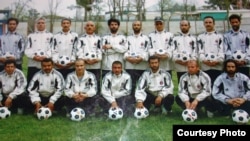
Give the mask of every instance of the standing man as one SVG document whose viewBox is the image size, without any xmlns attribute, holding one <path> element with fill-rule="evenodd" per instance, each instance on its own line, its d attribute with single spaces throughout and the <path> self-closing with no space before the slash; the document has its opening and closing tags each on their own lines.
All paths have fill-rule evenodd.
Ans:
<svg viewBox="0 0 250 141">
<path fill-rule="evenodd" d="M 23 108 L 25 108 L 25 104 L 26 104 L 25 100 L 28 101 L 25 98 L 25 93 L 27 82 L 26 78 L 22 71 L 16 68 L 16 62 L 13 60 L 6 60 L 4 64 L 4 69 L 0 74 L 0 107 L 3 106 L 4 106 L 8 108 L 17 109 L 17 113 L 22 114 Z"/>
<path fill-rule="evenodd" d="M 232 56 L 235 51 L 239 50 L 245 53 L 246 53 L 246 59 L 241 61 L 236 61 L 237 65 L 239 66 L 238 71 L 248 76 L 249 76 L 249 68 L 247 65 L 249 64 L 250 60 L 250 36 L 248 32 L 241 29 L 240 27 L 241 21 L 241 17 L 238 15 L 234 14 L 229 17 L 229 21 L 232 28 L 232 29 L 224 34 L 224 43 L 225 47 L 226 59 L 232 59 Z"/>
<path fill-rule="evenodd" d="M 183 74 L 187 72 L 187 61 L 193 59 L 191 60 L 196 60 L 197 58 L 197 53 L 196 38 L 189 33 L 190 27 L 191 29 L 190 22 L 186 20 L 182 20 L 181 22 L 180 20 L 180 29 L 181 31 L 177 37 L 176 35 L 173 39 L 172 45 L 173 51 L 173 58 L 175 70 L 177 73 L 177 78 L 179 83 L 180 78 Z"/>
<path fill-rule="evenodd" d="M 94 110 L 98 103 L 96 102 L 97 100 L 97 82 L 94 74 L 90 72 L 85 69 L 85 62 L 83 59 L 79 59 L 75 61 L 75 71 L 72 72 L 68 74 L 66 81 L 65 92 L 65 94 L 67 97 L 65 101 L 67 112 L 68 115 L 72 109 L 76 107 L 80 107 L 83 108 L 88 115 L 95 114 L 94 112 L 96 112 Z"/>
<path fill-rule="evenodd" d="M 3 70 L 4 68 L 4 64 L 6 60 L 15 60 L 16 62 L 16 68 L 22 70 L 22 59 L 24 51 L 24 39 L 22 35 L 18 33 L 17 32 L 16 30 L 19 23 L 19 20 L 16 18 L 9 18 L 7 21 L 8 32 L 0 36 L 0 70 Z"/>
<path fill-rule="evenodd" d="M 97 93 L 101 92 L 100 91 L 100 87 L 101 71 L 101 62 L 102 58 L 101 43 L 101 38 L 97 35 L 95 33 L 96 28 L 94 22 L 92 21 L 88 21 L 85 26 L 84 28 L 86 33 L 84 34 L 79 38 L 77 47 L 78 53 L 78 58 L 80 58 L 84 59 L 85 63 L 84 65 L 86 69 L 90 72 L 91 72 L 96 76 L 97 84 Z"/>
<path fill-rule="evenodd" d="M 131 92 L 132 84 L 131 86 L 132 81 L 131 77 L 127 72 L 123 71 L 122 63 L 119 61 L 114 61 L 112 64 L 112 71 L 108 72 L 104 77 L 102 81 L 102 86 L 101 93 L 105 100 L 101 103 L 103 108 L 105 112 L 109 110 L 109 108 L 115 108 L 120 107 L 123 111 L 125 116 L 126 115 L 127 116 L 132 114 L 132 106 L 130 103 L 132 97 L 131 96 Z"/>
<path fill-rule="evenodd" d="M 140 21 L 134 21 L 132 25 L 133 30 L 133 34 L 127 37 L 128 49 L 128 51 L 124 54 L 125 64 L 125 69 L 130 75 L 132 79 L 132 94 L 134 95 L 136 85 L 137 81 L 141 75 L 148 66 L 147 64 L 148 56 L 148 50 L 150 47 L 150 42 L 148 37 L 141 32 L 142 26 L 142 22 Z"/>
<path fill-rule="evenodd" d="M 29 83 L 31 79 L 37 71 L 38 72 L 41 68 L 41 61 L 45 58 L 50 58 L 51 56 L 51 47 L 53 39 L 53 34 L 47 31 L 46 28 L 46 19 L 43 17 L 41 17 L 36 20 L 36 30 L 35 32 L 28 35 L 27 46 L 26 44 L 25 55 L 27 56 L 28 60 L 28 65 L 27 78 Z"/>
<path fill-rule="evenodd" d="M 224 66 L 224 71 L 216 80 L 214 84 L 212 94 L 214 98 L 218 101 L 220 106 L 218 106 L 220 110 L 219 113 L 224 116 L 230 116 L 231 114 L 231 110 L 241 109 L 245 110 L 249 115 L 250 113 L 250 82 L 249 77 L 242 73 L 238 72 L 238 69 L 237 64 L 234 60 L 230 59 L 225 61 Z"/>
<path fill-rule="evenodd" d="M 60 72 L 54 69 L 54 64 L 51 58 L 46 58 L 41 61 L 41 70 L 36 73 L 31 80 L 28 86 L 27 90 L 29 94 L 31 102 L 35 107 L 35 112 L 39 112 L 38 111 L 40 107 L 44 106 L 48 107 L 52 112 L 55 108 L 55 110 L 60 111 L 61 109 L 64 105 L 64 103 L 62 95 L 64 88 L 64 81 L 63 77 Z"/>
<path fill-rule="evenodd" d="M 213 17 L 209 16 L 208 16 L 204 18 L 203 23 L 206 30 L 205 32 L 199 35 L 197 39 L 198 47 L 199 53 L 198 51 L 199 56 L 199 60 L 201 64 L 201 70 L 202 70 L 208 74 L 211 79 L 211 84 L 213 85 L 214 82 L 218 75 L 220 75 L 222 72 L 222 68 L 225 57 L 223 43 L 223 35 L 219 33 L 215 30 L 215 21 Z M 214 56 L 214 58 L 211 57 Z"/>
<path fill-rule="evenodd" d="M 127 50 L 126 42 L 126 38 L 125 36 L 118 33 L 118 30 L 120 26 L 120 22 L 118 19 L 114 19 L 112 18 L 108 20 L 108 24 L 110 31 L 110 33 L 103 36 L 102 39 L 102 49 L 103 53 L 102 60 L 102 75 L 104 78 L 104 75 L 110 71 L 112 67 L 112 62 L 116 61 L 120 61 L 123 65 L 124 64 L 124 60 L 123 58 L 124 54 Z"/>
<path fill-rule="evenodd" d="M 163 106 L 169 115 L 172 111 L 172 105 L 174 104 L 174 100 L 173 91 L 174 86 L 172 81 L 171 76 L 168 72 L 163 69 L 160 68 L 160 59 L 156 56 L 150 56 L 148 60 L 148 62 L 150 69 L 146 70 L 141 76 L 138 83 L 135 93 L 135 98 L 137 103 L 136 108 L 142 108 L 145 106 L 149 110 L 152 104 L 156 107 L 160 109 L 162 105 Z"/>
<path fill-rule="evenodd" d="M 192 109 L 198 111 L 200 111 L 202 107 L 205 107 L 206 112 L 208 117 L 213 117 L 215 109 L 214 103 L 211 94 L 211 80 L 209 76 L 204 72 L 200 70 L 198 62 L 195 60 L 189 60 L 187 64 L 188 72 L 187 72 L 181 76 L 178 89 L 178 94 L 175 99 L 177 104 L 183 109 Z"/>
<path fill-rule="evenodd" d="M 171 43 L 173 40 L 173 34 L 165 30 L 165 25 L 164 20 L 160 17 L 155 17 L 154 22 L 155 27 L 155 31 L 154 31 L 149 34 L 149 38 L 151 43 L 151 47 L 149 50 L 149 55 L 152 56 L 156 56 L 161 59 L 160 63 L 160 67 L 170 73 L 170 75 L 172 74 L 171 71 L 173 68 L 172 59 L 171 61 L 172 55 Z"/>
<path fill-rule="evenodd" d="M 67 74 L 73 71 L 73 69 L 74 61 L 75 61 L 77 57 L 76 53 L 77 49 L 78 35 L 77 33 L 71 31 L 70 28 L 71 24 L 71 20 L 67 18 L 65 18 L 61 20 L 62 31 L 61 31 L 54 35 L 53 42 L 52 54 L 52 58 L 55 64 L 55 68 L 62 74 L 65 79 L 67 75 Z M 60 64 L 59 62 L 59 58 L 63 57 L 61 56 L 65 56 L 69 59 L 69 63 L 65 64 Z"/>
</svg>

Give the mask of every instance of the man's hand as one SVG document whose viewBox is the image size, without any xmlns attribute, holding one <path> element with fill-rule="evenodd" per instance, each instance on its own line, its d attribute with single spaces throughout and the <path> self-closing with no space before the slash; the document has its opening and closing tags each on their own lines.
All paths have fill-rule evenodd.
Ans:
<svg viewBox="0 0 250 141">
<path fill-rule="evenodd" d="M 12 105 L 12 98 L 8 97 L 5 101 L 4 105 L 8 108 L 10 108 Z"/>
<path fill-rule="evenodd" d="M 50 102 L 46 105 L 44 106 L 48 107 L 52 112 L 54 109 L 54 104 Z"/>
<path fill-rule="evenodd" d="M 196 100 L 193 100 L 190 106 L 190 110 L 191 109 L 195 110 L 199 102 L 199 101 L 195 99 Z"/>
<path fill-rule="evenodd" d="M 143 102 L 137 102 L 136 107 L 137 108 L 143 108 L 144 107 Z"/>
<path fill-rule="evenodd" d="M 40 102 L 36 102 L 35 105 L 35 113 L 37 113 L 42 106 Z"/>
<path fill-rule="evenodd" d="M 162 97 L 161 96 L 157 96 L 157 98 L 155 100 L 155 105 L 157 106 L 161 106 L 162 101 Z"/>
</svg>

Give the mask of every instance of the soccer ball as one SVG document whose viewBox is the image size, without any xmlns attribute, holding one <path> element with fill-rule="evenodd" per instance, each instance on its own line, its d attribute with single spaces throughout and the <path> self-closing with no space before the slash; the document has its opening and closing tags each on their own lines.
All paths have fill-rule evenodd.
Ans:
<svg viewBox="0 0 250 141">
<path fill-rule="evenodd" d="M 52 115 L 52 114 L 51 110 L 47 107 L 42 107 L 38 110 L 37 114 L 37 118 L 40 120 L 47 119 L 51 117 Z"/>
<path fill-rule="evenodd" d="M 13 53 L 11 52 L 5 52 L 4 54 L 3 52 L 3 57 L 6 58 L 11 57 L 15 57 Z"/>
<path fill-rule="evenodd" d="M 38 51 L 34 53 L 34 55 L 39 56 L 45 56 L 45 52 L 41 50 L 38 50 Z"/>
<path fill-rule="evenodd" d="M 191 109 L 185 109 L 184 111 L 183 109 L 182 116 L 183 120 L 187 122 L 194 122 L 197 118 L 198 117 L 196 111 Z"/>
<path fill-rule="evenodd" d="M 134 57 L 133 58 L 139 57 L 139 54 L 135 52 L 131 52 L 133 53 L 130 53 L 130 57 Z"/>
<path fill-rule="evenodd" d="M 248 123 L 249 119 L 249 115 L 248 114 L 245 110 L 239 109 L 234 111 L 233 110 L 232 116 L 232 120 L 238 124 L 244 124 Z"/>
<path fill-rule="evenodd" d="M 147 108 L 145 107 L 141 108 L 136 108 L 134 114 L 135 118 L 140 119 L 145 118 L 149 116 L 149 112 Z"/>
<path fill-rule="evenodd" d="M 85 55 L 85 59 L 93 59 L 97 58 L 97 56 L 95 52 L 89 52 L 91 53 L 86 53 Z"/>
<path fill-rule="evenodd" d="M 216 61 L 217 59 L 217 58 L 216 54 L 212 53 L 209 53 L 205 54 L 205 56 L 206 60 L 211 61 Z"/>
<path fill-rule="evenodd" d="M 0 107 L 0 119 L 4 119 L 10 117 L 11 113 L 7 107 Z"/>
<path fill-rule="evenodd" d="M 160 54 L 161 55 L 166 54 L 166 51 L 163 49 L 157 49 L 156 52 L 156 54 Z"/>
<path fill-rule="evenodd" d="M 70 58 L 66 56 L 60 56 L 58 62 L 59 64 L 64 65 L 68 64 L 70 62 Z"/>
<path fill-rule="evenodd" d="M 190 56 L 191 58 L 190 54 L 189 54 L 185 52 L 181 52 L 183 53 L 178 53 L 177 56 L 178 59 L 184 62 L 188 61 L 189 59 L 190 61 Z"/>
<path fill-rule="evenodd" d="M 246 56 L 246 52 L 245 54 L 242 50 L 238 50 L 234 52 L 232 58 L 233 56 L 233 59 L 237 61 L 241 61 L 245 60 Z"/>
<path fill-rule="evenodd" d="M 73 121 L 81 121 L 84 117 L 85 119 L 85 112 L 82 108 L 77 107 L 73 109 L 72 109 L 70 113 L 70 119 Z"/>
<path fill-rule="evenodd" d="M 109 110 L 109 118 L 113 120 L 117 120 L 122 118 L 123 116 L 123 110 L 121 108 L 117 107 L 118 108 L 111 107 Z"/>
</svg>

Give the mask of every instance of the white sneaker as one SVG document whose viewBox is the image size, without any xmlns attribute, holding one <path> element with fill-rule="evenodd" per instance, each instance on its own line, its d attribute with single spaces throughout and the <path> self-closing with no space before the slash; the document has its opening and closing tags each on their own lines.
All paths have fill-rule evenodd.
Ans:
<svg viewBox="0 0 250 141">
<path fill-rule="evenodd" d="M 209 111 L 205 111 L 207 112 L 207 116 L 210 118 L 213 118 L 214 117 L 214 113 Z"/>
</svg>

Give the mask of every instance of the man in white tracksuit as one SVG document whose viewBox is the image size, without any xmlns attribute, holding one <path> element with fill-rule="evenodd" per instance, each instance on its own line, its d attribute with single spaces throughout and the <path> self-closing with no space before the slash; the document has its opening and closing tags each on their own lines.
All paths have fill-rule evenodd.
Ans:
<svg viewBox="0 0 250 141">
<path fill-rule="evenodd" d="M 79 59 L 75 61 L 75 71 L 69 73 L 66 79 L 65 92 L 64 90 L 66 97 L 67 95 L 65 102 L 67 113 L 68 115 L 72 109 L 78 107 L 79 107 L 83 108 L 87 115 L 93 115 L 95 111 L 94 111 L 97 105 L 98 107 L 97 98 L 97 83 L 95 75 L 85 69 L 85 62 L 83 59 Z"/>
</svg>

